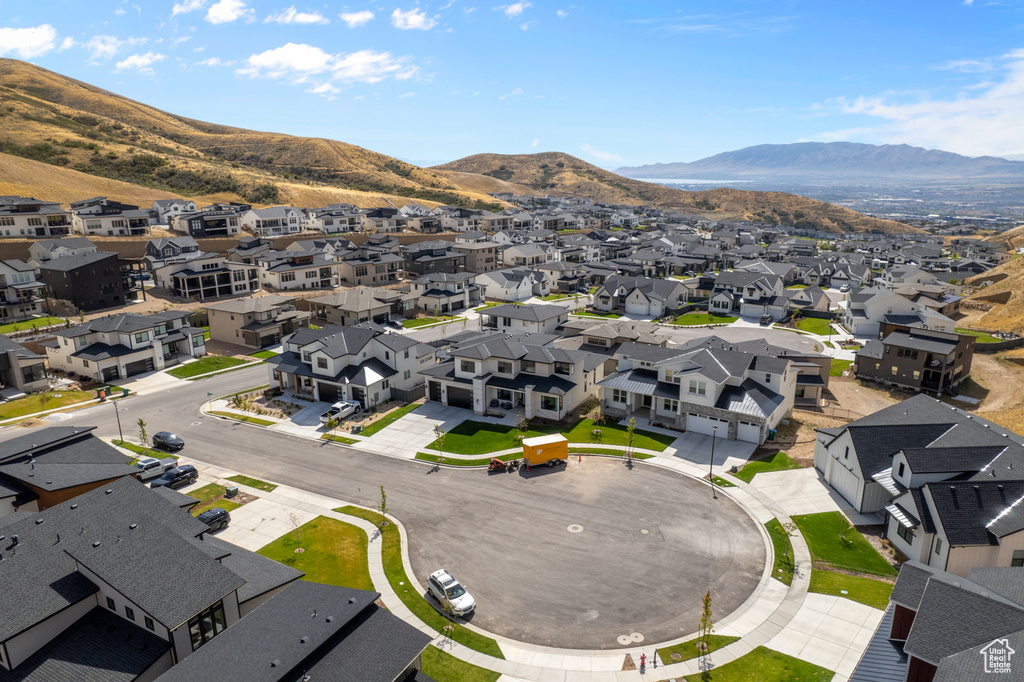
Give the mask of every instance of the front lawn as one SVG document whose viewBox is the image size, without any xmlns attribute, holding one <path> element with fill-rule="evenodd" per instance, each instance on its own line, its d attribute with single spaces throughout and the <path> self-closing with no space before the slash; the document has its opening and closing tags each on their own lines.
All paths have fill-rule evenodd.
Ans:
<svg viewBox="0 0 1024 682">
<path fill-rule="evenodd" d="M 356 526 L 323 516 L 319 516 L 262 547 L 256 553 L 305 572 L 304 580 L 320 583 L 369 591 L 374 591 L 368 567 L 367 553 L 368 545 L 366 533 Z M 303 552 L 295 552 L 301 548 Z"/>
<path fill-rule="evenodd" d="M 65 319 L 58 317 L 47 316 L 38 318 L 29 319 L 0 326 L 0 333 L 5 334 L 21 331 L 35 329 L 67 323 Z"/>
<path fill-rule="evenodd" d="M 739 318 L 735 316 L 728 316 L 712 315 L 708 313 L 686 313 L 672 320 L 671 325 L 690 326 L 716 324 L 728 324 L 736 321 Z"/>
<path fill-rule="evenodd" d="M 701 640 L 695 639 L 672 646 L 657 649 L 657 653 L 663 665 L 667 665 L 693 659 L 722 648 L 740 639 L 740 637 L 711 634 L 708 638 L 708 653 L 698 650 L 697 645 Z M 673 657 L 673 654 L 679 654 L 678 658 Z"/>
<path fill-rule="evenodd" d="M 171 458 L 178 459 L 180 456 L 151 448 L 134 444 L 130 442 L 115 439 L 110 442 L 116 446 L 129 450 L 139 456 L 137 459 L 144 457 L 151 457 L 156 459 Z"/>
<path fill-rule="evenodd" d="M 476 459 L 463 459 L 452 457 L 443 457 L 443 464 L 453 466 L 485 466 L 490 463 L 491 457 Z M 620 450 L 603 450 L 595 448 L 571 448 L 569 454 L 570 458 L 580 454 L 598 454 L 607 456 L 624 457 L 624 452 Z M 419 452 L 414 459 L 436 463 L 441 460 L 436 453 Z M 520 458 L 522 454 L 517 452 L 492 458 L 508 461 Z M 651 458 L 655 456 L 643 453 L 634 453 L 634 459 L 642 460 Z"/>
<path fill-rule="evenodd" d="M 34 394 L 6 402 L 0 404 L 0 420 L 4 420 L 44 411 L 66 407 L 91 400 L 96 397 L 95 393 L 88 391 L 60 391 Z"/>
<path fill-rule="evenodd" d="M 439 323 L 445 321 L 450 321 L 456 319 L 451 316 L 439 316 L 437 317 L 427 317 L 404 320 L 402 323 L 403 327 L 409 329 Z"/>
<path fill-rule="evenodd" d="M 219 411 L 210 411 L 209 414 L 223 417 L 237 421 L 254 424 L 262 426 L 271 426 L 277 422 L 229 412 Z"/>
<path fill-rule="evenodd" d="M 795 323 L 795 327 L 799 330 L 818 335 L 827 336 L 830 334 L 830 320 L 822 318 L 813 318 L 807 317 L 799 320 Z"/>
<path fill-rule="evenodd" d="M 830 377 L 837 377 L 842 376 L 843 372 L 853 363 L 849 360 L 832 359 L 829 374 Z"/>
<path fill-rule="evenodd" d="M 749 653 L 731 662 L 704 672 L 693 674 L 682 678 L 690 682 L 828 682 L 835 674 L 824 668 L 778 652 L 763 646 L 759 646 Z"/>
<path fill-rule="evenodd" d="M 801 290 L 809 287 L 807 286 L 809 285 L 801 284 L 794 284 L 789 286 L 785 287 L 786 289 L 791 290 Z"/>
<path fill-rule="evenodd" d="M 1002 341 L 1002 340 L 987 333 L 963 328 L 955 328 L 955 334 L 974 336 L 977 343 L 994 343 Z"/>
<path fill-rule="evenodd" d="M 621 446 L 626 446 L 627 427 L 615 422 L 609 422 L 602 424 L 598 424 L 589 419 L 582 419 L 574 425 L 572 429 L 563 433 L 571 443 L 580 442 Z M 633 448 L 648 449 L 658 451 L 663 451 L 675 440 L 676 436 L 647 431 L 639 428 L 634 429 Z M 593 431 L 598 428 L 601 432 L 601 436 L 594 436 Z"/>
<path fill-rule="evenodd" d="M 193 362 L 168 370 L 166 373 L 180 379 L 185 379 L 216 371 L 247 364 L 248 361 L 238 358 L 223 356 L 217 356 L 209 355 Z"/>
<path fill-rule="evenodd" d="M 856 529 L 851 526 L 845 516 L 839 511 L 818 514 L 796 515 L 792 517 L 807 543 L 813 560 L 821 568 L 833 568 L 886 577 L 896 576 L 897 572 Z"/>
<path fill-rule="evenodd" d="M 425 623 L 440 633 L 448 620 L 419 592 L 410 590 L 410 582 L 402 561 L 401 537 L 396 525 L 389 523 L 381 529 L 382 543 L 382 561 L 384 570 L 390 585 L 396 594 L 411 611 Z M 504 659 L 501 649 L 495 640 L 456 623 L 451 634 L 453 640 L 482 653 L 497 658 Z M 335 512 L 347 514 L 379 525 L 382 516 L 377 512 L 352 506 L 346 506 L 334 509 Z M 457 677 L 445 679 L 463 679 Z"/>
<path fill-rule="evenodd" d="M 749 462 L 742 467 L 739 472 L 733 475 L 747 483 L 750 483 L 756 474 L 765 472 L 797 469 L 802 468 L 799 463 L 792 459 L 784 451 L 780 451 L 769 456 L 757 461 Z"/>
<path fill-rule="evenodd" d="M 504 302 L 491 301 L 493 302 L 487 302 L 481 305 L 472 309 L 477 311 L 484 310 L 498 305 L 502 305 Z"/>
<path fill-rule="evenodd" d="M 261 480 L 241 475 L 235 475 L 227 478 L 227 480 L 261 490 L 268 492 L 272 492 L 278 487 L 277 485 L 268 483 Z"/>
<path fill-rule="evenodd" d="M 272 358 L 276 357 L 280 354 L 272 351 L 266 350 L 260 350 L 249 354 L 249 357 L 266 360 Z"/>
<path fill-rule="evenodd" d="M 894 584 L 873 579 L 820 570 L 812 570 L 808 591 L 842 597 L 882 610 L 887 608 Z"/>
<path fill-rule="evenodd" d="M 539 298 L 543 301 L 556 301 L 563 300 L 571 298 L 571 296 L 567 294 L 551 294 Z"/>
<path fill-rule="evenodd" d="M 793 550 L 790 537 L 778 519 L 774 518 L 764 524 L 773 544 L 775 558 L 772 570 L 772 577 L 787 585 L 791 585 L 794 571 Z"/>
<path fill-rule="evenodd" d="M 356 439 L 335 435 L 328 433 L 326 433 L 321 436 L 321 440 L 326 440 L 340 443 L 348 445 L 352 445 L 360 442 Z"/>
<path fill-rule="evenodd" d="M 579 317 L 605 319 L 617 319 L 621 318 L 621 315 L 609 312 L 601 312 L 590 310 L 583 312 L 573 312 L 572 315 Z"/>
<path fill-rule="evenodd" d="M 431 644 L 424 649 L 421 655 L 423 673 L 437 682 L 495 682 L 501 677 L 500 673 L 496 672 L 471 664 L 448 653 Z"/>
<path fill-rule="evenodd" d="M 197 505 L 192 508 L 191 512 L 194 517 L 207 510 L 218 507 L 222 508 L 229 512 L 242 506 L 241 504 L 232 500 L 222 499 L 226 490 L 225 486 L 211 483 L 185 494 L 200 501 Z"/>
<path fill-rule="evenodd" d="M 217 507 L 222 508 L 226 511 L 230 512 L 242 506 L 240 503 L 231 500 L 221 499 L 216 499 L 201 503 L 192 508 L 191 512 L 193 516 L 197 516 L 203 512 Z"/>
<path fill-rule="evenodd" d="M 374 434 L 393 423 L 415 409 L 420 406 L 420 403 L 413 403 L 401 407 L 390 412 L 385 416 L 374 421 L 360 431 L 360 435 L 365 436 L 369 436 Z"/>
<path fill-rule="evenodd" d="M 557 426 L 546 426 L 532 425 L 524 434 L 513 426 L 486 423 L 468 420 L 451 429 L 445 436 L 442 445 L 435 440 L 425 450 L 436 450 L 440 447 L 445 452 L 470 455 L 485 454 L 502 450 L 520 448 L 521 444 L 518 437 L 521 433 L 526 438 L 560 432 Z M 570 442 L 622 446 L 626 445 L 626 427 L 613 422 L 598 426 L 591 419 L 581 419 L 569 430 L 563 433 Z M 674 436 L 635 429 L 633 447 L 662 451 L 675 440 Z M 594 435 L 594 429 L 600 429 L 600 438 Z"/>
</svg>

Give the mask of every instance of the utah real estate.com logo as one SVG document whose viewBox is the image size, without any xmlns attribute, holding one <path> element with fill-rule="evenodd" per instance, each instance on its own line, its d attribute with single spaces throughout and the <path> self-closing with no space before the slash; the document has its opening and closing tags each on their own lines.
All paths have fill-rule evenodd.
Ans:
<svg viewBox="0 0 1024 682">
<path fill-rule="evenodd" d="M 979 650 L 984 660 L 984 672 L 996 674 L 1010 674 L 1011 670 L 1011 658 L 1015 651 L 1009 647 L 1007 639 L 1003 638 L 994 640 L 984 647 Z"/>
</svg>

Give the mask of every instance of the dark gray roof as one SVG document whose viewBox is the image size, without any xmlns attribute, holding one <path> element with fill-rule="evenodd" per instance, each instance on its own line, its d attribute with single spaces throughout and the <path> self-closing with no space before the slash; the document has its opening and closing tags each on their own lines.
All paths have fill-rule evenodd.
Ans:
<svg viewBox="0 0 1024 682">
<path fill-rule="evenodd" d="M 95 252 L 78 254 L 76 255 L 67 255 L 45 261 L 39 265 L 41 271 L 70 271 L 109 259 L 118 260 L 119 253 L 109 252 L 97 251 Z"/>
<path fill-rule="evenodd" d="M 905 679 L 907 668 L 907 656 L 903 650 L 903 642 L 889 639 L 895 608 L 890 604 L 850 678 L 848 682 L 893 682 Z"/>
<path fill-rule="evenodd" d="M 8 682 L 130 682 L 147 669 L 168 650 L 170 643 L 97 605 L 22 663 L 13 671 L 0 670 L 0 680 Z"/>
<path fill-rule="evenodd" d="M 190 496 L 168 487 L 164 486 L 152 489 L 155 493 L 166 499 L 179 508 L 190 508 L 199 503 L 199 500 Z"/>
<path fill-rule="evenodd" d="M 481 311 L 484 316 L 507 317 L 511 319 L 540 322 L 555 318 L 568 312 L 569 308 L 553 305 L 525 305 L 503 304 Z"/>
<path fill-rule="evenodd" d="M 913 560 L 903 563 L 900 567 L 898 577 L 889 600 L 915 612 L 918 608 L 928 582 L 931 576 L 941 573 L 940 569 Z"/>
<path fill-rule="evenodd" d="M 1004 450 L 1006 446 L 994 445 L 970 448 L 956 447 L 905 448 L 902 450 L 912 471 L 916 474 L 950 472 L 979 471 L 989 464 Z"/>
<path fill-rule="evenodd" d="M 959 338 L 954 334 L 948 335 L 953 338 L 943 338 L 936 333 L 925 330 L 895 330 L 883 339 L 882 343 L 887 345 L 918 350 L 925 352 L 947 355 L 955 350 L 959 342 Z"/>
<path fill-rule="evenodd" d="M 82 430 L 68 438 L 55 443 L 43 444 L 50 429 L 43 429 L 38 434 L 39 447 L 31 448 L 36 442 L 25 442 L 23 437 L 13 439 L 21 444 L 7 447 L 6 452 L 0 454 L 0 474 L 16 481 L 49 491 L 60 490 L 130 475 L 139 471 L 130 466 L 126 457 L 114 448 L 92 435 L 90 430 Z M 17 453 L 19 447 L 24 450 Z M 63 433 L 63 429 L 55 435 Z"/>
<path fill-rule="evenodd" d="M 220 550 L 223 555 L 219 563 L 245 580 L 245 584 L 237 589 L 238 599 L 241 604 L 298 579 L 305 575 L 302 571 L 249 551 L 205 533 L 201 545 L 209 545 Z"/>
<path fill-rule="evenodd" d="M 150 348 L 133 349 L 122 344 L 117 344 L 113 345 L 102 343 L 94 343 L 73 354 L 72 357 L 90 361 L 99 361 L 107 359 L 125 356 L 140 352 L 152 352 Z"/>
<path fill-rule="evenodd" d="M 998 538 L 1024 529 L 1024 505 L 1019 504 L 1024 496 L 1024 480 L 1005 480 L 1001 482 L 975 480 L 966 482 L 943 481 L 925 485 L 934 503 L 934 511 L 947 538 L 950 546 L 981 545 L 998 545 Z"/>
<path fill-rule="evenodd" d="M 1019 676 L 1019 657 L 1013 655 L 1010 660 L 1011 666 L 1008 671 L 1010 675 L 996 674 L 985 671 L 981 651 L 987 644 L 994 643 L 997 649 L 1003 649 L 1004 646 L 1014 652 L 1024 652 L 1024 629 L 1002 634 L 996 639 L 1003 640 L 997 643 L 988 642 L 979 647 L 973 647 L 943 658 L 931 682 L 990 682 L 993 677 L 1015 678 Z"/>
<path fill-rule="evenodd" d="M 171 321 L 189 317 L 191 313 L 187 311 L 167 311 L 144 315 L 129 313 L 122 313 L 103 316 L 72 327 L 54 332 L 58 336 L 71 338 L 97 332 L 120 332 L 131 333 L 151 329 L 161 324 Z"/>
<path fill-rule="evenodd" d="M 972 568 L 968 577 L 973 582 L 1015 603 L 1024 605 L 1024 570 L 1013 570 L 1006 567 L 978 567 Z"/>
<path fill-rule="evenodd" d="M 573 382 L 558 375 L 543 376 L 521 373 L 513 378 L 497 376 L 492 376 L 487 382 L 487 386 L 512 390 L 523 390 L 528 386 L 533 386 L 535 391 L 541 393 L 559 395 L 565 395 L 577 385 Z"/>
</svg>

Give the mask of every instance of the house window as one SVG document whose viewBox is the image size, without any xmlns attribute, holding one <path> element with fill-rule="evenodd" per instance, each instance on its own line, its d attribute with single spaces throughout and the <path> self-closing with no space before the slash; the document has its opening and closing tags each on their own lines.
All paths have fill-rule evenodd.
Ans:
<svg viewBox="0 0 1024 682">
<path fill-rule="evenodd" d="M 149 332 L 141 332 L 134 335 L 136 343 L 141 343 L 145 342 L 149 340 Z"/>
<path fill-rule="evenodd" d="M 205 340 L 203 335 L 196 335 L 192 337 L 192 347 L 197 348 L 204 345 Z"/>
<path fill-rule="evenodd" d="M 116 605 L 114 601 L 111 597 L 106 597 L 106 599 L 107 607 L 111 610 L 115 610 L 116 612 Z"/>
<path fill-rule="evenodd" d="M 903 477 L 905 470 L 905 464 L 906 463 L 902 462 L 899 465 L 898 472 L 898 476 Z"/>
<path fill-rule="evenodd" d="M 365 266 L 359 266 L 355 268 L 355 277 L 365 277 L 368 273 L 368 268 Z"/>
<path fill-rule="evenodd" d="M 409 358 L 409 351 L 407 348 L 404 352 L 404 358 L 407 359 Z"/>
<path fill-rule="evenodd" d="M 921 373 L 917 370 L 914 370 L 916 371 L 913 371 L 913 378 L 915 381 L 920 380 Z"/>
<path fill-rule="evenodd" d="M 511 374 L 513 371 L 513 367 L 512 363 L 498 361 L 497 366 L 497 371 L 500 373 Z"/>
<path fill-rule="evenodd" d="M 521 364 L 522 370 L 524 372 L 532 374 L 536 372 L 535 362 L 523 360 Z"/>
<path fill-rule="evenodd" d="M 283 273 L 280 278 L 282 282 L 289 282 L 294 281 L 296 277 L 295 273 Z"/>
<path fill-rule="evenodd" d="M 706 395 L 706 383 L 702 381 L 690 380 L 689 385 L 689 394 L 699 395 L 703 396 Z"/>
<path fill-rule="evenodd" d="M 914 535 L 913 531 L 907 528 L 900 522 L 897 526 L 897 534 L 906 541 L 908 545 L 913 545 Z"/>
<path fill-rule="evenodd" d="M 317 358 L 317 367 L 320 369 L 328 369 L 328 363 L 326 358 L 321 356 Z"/>
<path fill-rule="evenodd" d="M 410 379 L 411 374 L 411 370 L 406 370 L 403 375 L 403 379 L 406 380 Z"/>
<path fill-rule="evenodd" d="M 898 371 L 898 367 L 896 366 L 892 366 L 891 369 L 891 376 L 897 376 Z"/>
<path fill-rule="evenodd" d="M 679 406 L 678 408 L 679 403 L 678 400 L 670 399 L 664 399 L 663 404 L 663 410 L 673 412 L 678 412 Z"/>
<path fill-rule="evenodd" d="M 935 554 L 937 555 L 941 554 L 942 548 L 942 539 L 940 538 L 936 538 L 935 543 Z"/>
<path fill-rule="evenodd" d="M 318 272 L 315 270 L 305 271 L 305 278 L 308 279 L 312 279 L 318 277 Z"/>
<path fill-rule="evenodd" d="M 224 611 L 222 601 L 218 602 L 204 610 L 188 621 L 188 625 L 193 652 L 209 641 L 215 636 L 223 632 L 226 627 Z"/>
<path fill-rule="evenodd" d="M 653 363 L 651 362 L 645 361 L 641 361 L 638 363 L 640 367 L 646 368 L 653 367 Z"/>
<path fill-rule="evenodd" d="M 385 379 L 382 383 L 381 387 L 382 391 L 384 389 L 388 389 L 390 386 L 390 381 Z"/>
<path fill-rule="evenodd" d="M 135 620 L 135 616 L 134 612 L 132 608 L 126 605 L 125 608 L 125 613 L 128 619 L 133 621 Z"/>
<path fill-rule="evenodd" d="M 767 373 L 765 375 L 765 382 L 771 382 L 771 375 Z"/>
<path fill-rule="evenodd" d="M 308 351 L 304 350 L 303 352 L 302 350 L 302 361 L 305 362 L 311 362 L 311 358 L 310 351 Z"/>
<path fill-rule="evenodd" d="M 848 445 L 845 449 L 844 458 L 845 459 L 849 459 L 849 449 Z"/>
<path fill-rule="evenodd" d="M 475 362 L 465 360 L 461 360 L 461 371 L 471 373 L 475 373 L 476 367 Z"/>
<path fill-rule="evenodd" d="M 666 370 L 665 371 L 665 381 L 668 382 L 672 382 L 674 381 L 673 376 L 673 370 L 669 369 L 668 369 Z"/>
<path fill-rule="evenodd" d="M 558 404 L 558 398 L 555 396 L 543 395 L 541 398 L 541 409 L 551 411 L 556 411 L 559 409 Z"/>
<path fill-rule="evenodd" d="M 555 373 L 560 374 L 567 375 L 571 374 L 572 366 L 570 363 L 560 362 L 554 362 L 554 369 Z"/>
<path fill-rule="evenodd" d="M 617 389 L 613 389 L 612 394 L 612 401 L 618 403 L 626 403 L 628 399 L 628 392 L 624 390 Z"/>
<path fill-rule="evenodd" d="M 1011 567 L 1024 567 L 1024 550 L 1014 550 L 1011 561 Z"/>
</svg>

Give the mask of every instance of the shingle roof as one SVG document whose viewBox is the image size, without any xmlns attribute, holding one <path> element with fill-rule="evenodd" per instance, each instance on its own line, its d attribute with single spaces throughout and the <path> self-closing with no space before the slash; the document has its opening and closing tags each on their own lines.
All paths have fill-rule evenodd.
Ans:
<svg viewBox="0 0 1024 682">
<path fill-rule="evenodd" d="M 978 545 L 998 545 L 997 538 L 1024 528 L 1024 505 L 1018 504 L 1024 496 L 1024 480 L 1000 482 L 978 481 L 959 482 L 943 481 L 924 485 L 934 503 L 935 514 L 951 546 Z"/>
<path fill-rule="evenodd" d="M 250 296 L 237 299 L 219 302 L 214 302 L 205 304 L 206 309 L 242 314 L 252 312 L 262 312 L 274 310 L 295 300 L 295 296 L 279 295 L 268 295 L 256 297 Z"/>
<path fill-rule="evenodd" d="M 73 255 L 67 255 L 42 262 L 39 267 L 43 271 L 70 271 L 108 259 L 118 259 L 119 253 L 110 252 L 96 251 L 96 252 Z"/>
<path fill-rule="evenodd" d="M 527 306 L 521 305 L 503 304 L 482 311 L 483 316 L 506 317 L 511 319 L 540 322 L 555 318 L 568 312 L 568 308 L 552 305 L 531 305 Z"/>
<path fill-rule="evenodd" d="M 203 541 L 199 545 L 210 545 L 223 551 L 225 555 L 220 561 L 222 565 L 245 580 L 245 584 L 238 588 L 238 601 L 243 603 L 300 578 L 305 574 L 301 571 L 250 551 L 243 550 L 237 546 L 207 534 L 203 536 Z M 162 490 L 165 488 L 158 488 L 154 490 Z"/>
</svg>

